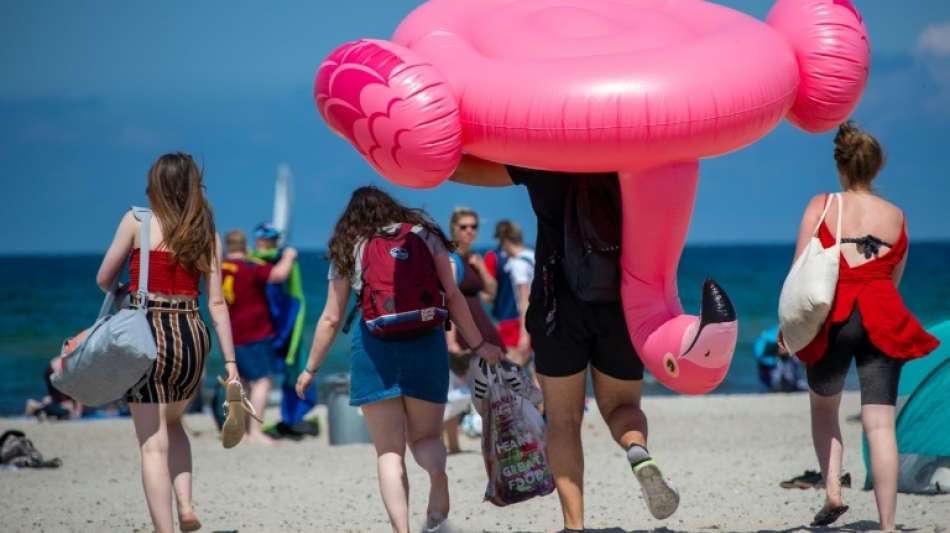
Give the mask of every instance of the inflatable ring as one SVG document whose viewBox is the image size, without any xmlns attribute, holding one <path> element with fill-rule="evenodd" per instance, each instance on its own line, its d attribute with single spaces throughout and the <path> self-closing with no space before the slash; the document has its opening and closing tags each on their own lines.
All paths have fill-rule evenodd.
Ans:
<svg viewBox="0 0 950 533">
<path fill-rule="evenodd" d="M 683 314 L 674 281 L 696 194 L 699 160 L 742 148 L 769 133 L 783 117 L 807 131 L 826 131 L 846 119 L 857 104 L 867 79 L 870 54 L 864 22 L 849 0 L 778 0 L 766 22 L 704 0 L 429 0 L 400 23 L 392 42 L 363 40 L 345 44 L 332 53 L 317 72 L 314 94 L 318 109 L 331 128 L 351 142 L 382 175 L 404 186 L 434 187 L 452 173 L 463 151 L 488 160 L 548 170 L 583 172 L 619 171 L 624 212 L 622 297 L 629 333 L 645 366 L 665 385 L 681 393 L 703 393 L 716 387 L 726 375 L 737 337 L 736 315 L 725 292 L 711 279 L 705 283 L 700 316 Z"/>
</svg>

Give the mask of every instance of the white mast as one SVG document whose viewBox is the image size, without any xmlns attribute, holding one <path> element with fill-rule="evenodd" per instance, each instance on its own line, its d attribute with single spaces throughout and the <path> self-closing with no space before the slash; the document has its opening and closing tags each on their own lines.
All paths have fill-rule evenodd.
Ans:
<svg viewBox="0 0 950 533">
<path fill-rule="evenodd" d="M 279 246 L 283 246 L 288 242 L 292 208 L 292 176 L 289 165 L 282 163 L 277 166 L 277 176 L 275 184 L 275 193 L 273 215 L 272 223 L 280 233 Z"/>
</svg>

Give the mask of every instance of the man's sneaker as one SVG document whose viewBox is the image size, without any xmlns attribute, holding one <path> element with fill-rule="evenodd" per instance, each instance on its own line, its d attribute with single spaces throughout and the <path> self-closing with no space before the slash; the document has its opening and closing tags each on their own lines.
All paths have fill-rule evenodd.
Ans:
<svg viewBox="0 0 950 533">
<path fill-rule="evenodd" d="M 651 514 L 657 519 L 665 519 L 674 514 L 678 507 L 679 501 L 679 494 L 663 476 L 655 461 L 650 458 L 631 466 L 634 474 L 640 483 L 643 495 Z"/>
</svg>

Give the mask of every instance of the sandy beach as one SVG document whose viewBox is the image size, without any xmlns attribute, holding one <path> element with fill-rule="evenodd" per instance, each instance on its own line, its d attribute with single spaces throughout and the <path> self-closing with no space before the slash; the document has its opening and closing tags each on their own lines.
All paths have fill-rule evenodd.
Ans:
<svg viewBox="0 0 950 533">
<path fill-rule="evenodd" d="M 682 506 L 672 518 L 661 522 L 650 517 L 623 456 L 609 438 L 599 415 L 589 410 L 584 426 L 588 531 L 618 533 L 632 531 L 695 532 L 802 532 L 822 502 L 818 491 L 787 490 L 777 487 L 781 480 L 815 467 L 809 432 L 806 394 L 690 397 L 649 397 L 643 401 L 651 422 L 649 447 L 682 493 Z M 268 449 L 243 444 L 233 450 L 222 450 L 209 416 L 190 416 L 187 423 L 196 434 L 192 441 L 195 464 L 195 497 L 197 510 L 207 532 L 348 531 L 389 531 L 376 485 L 374 455 L 370 445 L 329 446 L 325 437 Z M 61 457 L 64 463 L 57 471 L 0 471 L 3 532 L 151 531 L 140 483 L 138 457 L 131 419 L 42 424 L 22 419 L 3 419 L 0 429 L 17 428 L 25 431 L 44 455 Z M 452 492 L 451 532 L 546 532 L 560 527 L 560 513 L 555 495 L 500 509 L 482 502 L 485 478 L 478 440 L 462 439 L 465 453 L 448 458 Z M 860 452 L 860 423 L 844 422 L 845 470 L 853 474 L 855 488 L 844 491 L 852 510 L 838 523 L 839 529 L 857 531 L 873 530 L 877 518 L 872 493 L 860 490 L 865 475 Z M 921 533 L 947 531 L 950 526 L 950 496 L 899 496 L 898 523 L 902 529 Z M 413 523 L 423 524 L 427 483 L 422 471 L 409 459 Z M 843 416 L 859 411 L 858 395 L 847 393 L 842 407 Z"/>
</svg>

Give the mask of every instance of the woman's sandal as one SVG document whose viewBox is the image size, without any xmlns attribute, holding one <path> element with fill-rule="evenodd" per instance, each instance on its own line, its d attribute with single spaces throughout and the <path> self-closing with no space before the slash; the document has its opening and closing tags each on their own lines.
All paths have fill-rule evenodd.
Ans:
<svg viewBox="0 0 950 533">
<path fill-rule="evenodd" d="M 846 512 L 849 510 L 849 506 L 845 505 L 841 505 L 833 508 L 823 507 L 815 516 L 810 526 L 826 526 L 832 524 Z"/>
<path fill-rule="evenodd" d="M 246 433 L 246 417 L 250 416 L 259 422 L 263 422 L 247 398 L 240 382 L 235 381 L 228 383 L 219 377 L 219 382 L 226 387 L 226 399 L 224 406 L 226 418 L 222 428 L 222 443 L 225 449 L 231 448 L 240 443 Z"/>
<path fill-rule="evenodd" d="M 181 532 L 186 533 L 195 531 L 199 530 L 203 526 L 194 514 L 192 514 L 190 518 L 183 518 L 179 515 L 179 528 Z"/>
</svg>

